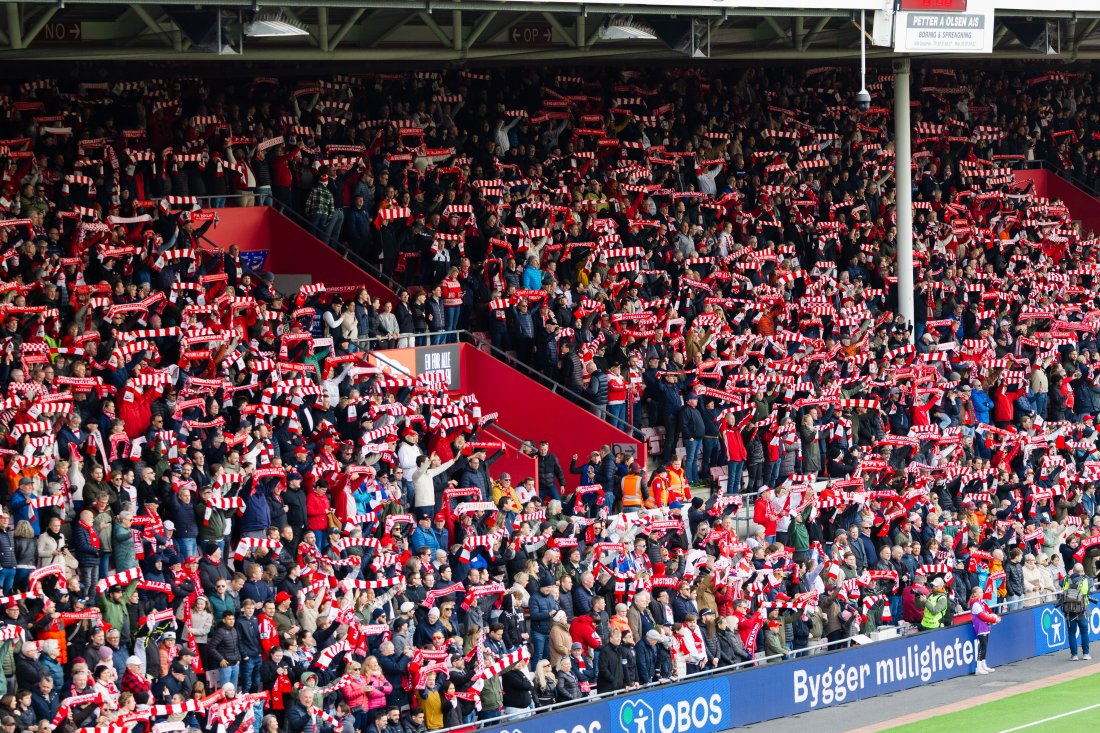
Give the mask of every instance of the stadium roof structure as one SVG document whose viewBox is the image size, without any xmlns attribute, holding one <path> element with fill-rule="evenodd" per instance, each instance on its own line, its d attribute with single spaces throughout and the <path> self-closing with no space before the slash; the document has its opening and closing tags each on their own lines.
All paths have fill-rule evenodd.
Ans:
<svg viewBox="0 0 1100 733">
<path fill-rule="evenodd" d="M 126 4 L 110 0 L 7 1 L 0 19 L 0 59 L 35 61 L 193 61 L 233 59 L 260 62 L 325 62 L 368 61 L 406 65 L 555 62 L 572 63 L 641 63 L 685 61 L 684 55 L 739 62 L 859 59 L 861 9 L 866 12 L 865 32 L 870 36 L 873 14 L 903 0 L 836 0 L 821 3 L 808 0 L 689 0 L 675 3 L 664 0 L 540 0 L 533 2 L 494 0 L 325 0 L 321 3 L 298 0 L 222 0 L 212 5 L 198 5 L 192 0 L 134 0 Z M 1100 0 L 969 0 L 970 4 L 994 5 L 993 57 L 1068 61 L 1100 58 Z M 251 24 L 258 16 L 295 35 L 272 36 Z M 611 40 L 608 25 L 636 26 L 625 39 Z M 870 59 L 892 56 L 892 47 L 869 47 Z M 933 6 L 946 0 L 904 0 Z"/>
</svg>

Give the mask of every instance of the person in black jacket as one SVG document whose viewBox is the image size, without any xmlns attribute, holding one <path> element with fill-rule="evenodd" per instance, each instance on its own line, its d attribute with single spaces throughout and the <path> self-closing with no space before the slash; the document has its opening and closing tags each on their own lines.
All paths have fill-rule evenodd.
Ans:
<svg viewBox="0 0 1100 733">
<path fill-rule="evenodd" d="M 539 494 L 542 498 L 561 499 L 560 491 L 565 487 L 565 475 L 558 458 L 549 451 L 549 443 L 545 439 L 539 442 L 536 458 L 537 462 L 537 483 Z"/>
<path fill-rule="evenodd" d="M 624 630 L 620 633 L 622 642 L 620 647 L 622 658 L 623 679 L 626 689 L 631 689 L 639 687 L 639 672 L 633 636 L 631 630 Z"/>
<path fill-rule="evenodd" d="M 392 687 L 392 691 L 387 699 L 390 704 L 403 708 L 410 703 L 408 692 L 403 688 L 402 681 L 407 672 L 408 667 L 411 660 L 409 654 L 413 650 L 408 650 L 402 655 L 396 655 L 394 644 L 388 640 L 380 645 L 379 653 L 376 657 L 382 670 L 383 674 Z"/>
<path fill-rule="evenodd" d="M 219 668 L 221 684 L 232 683 L 236 688 L 238 685 L 241 658 L 239 633 L 236 624 L 236 615 L 230 611 L 225 611 L 222 617 L 222 623 L 210 634 L 207 644 L 211 662 Z"/>
<path fill-rule="evenodd" d="M 627 663 L 623 653 L 621 632 L 617 629 L 612 629 L 608 637 L 608 642 L 600 651 L 598 663 L 597 689 L 601 694 L 625 689 L 625 681 L 624 668 Z"/>
<path fill-rule="evenodd" d="M 174 522 L 175 536 L 184 558 L 198 556 L 197 538 L 198 534 L 198 524 L 195 505 L 192 501 L 191 491 L 182 487 L 176 494 L 170 491 L 165 492 L 167 517 Z"/>
<path fill-rule="evenodd" d="M 15 539 L 8 514 L 0 514 L 0 584 L 4 595 L 12 595 L 16 571 Z M 96 579 L 98 579 L 98 567 L 99 561 L 97 556 L 95 562 Z M 82 522 L 85 514 L 91 516 L 91 512 L 84 511 L 81 515 Z M 93 579 L 91 584 L 85 587 L 92 587 L 96 583 Z M 83 583 L 83 567 L 80 567 L 82 581 Z M 90 517 L 87 523 L 91 523 Z M 83 560 L 79 562 L 83 566 Z"/>
<path fill-rule="evenodd" d="M 297 698 L 287 711 L 287 733 L 313 733 L 316 725 L 316 733 L 333 733 L 333 727 L 320 718 L 316 718 L 310 710 L 313 705 L 314 689 L 304 688 L 299 690 Z"/>
<path fill-rule="evenodd" d="M 241 664 L 239 691 L 244 694 L 261 691 L 260 667 L 263 660 L 259 636 L 259 625 L 258 620 L 254 615 L 256 603 L 251 599 L 246 597 L 241 604 L 241 614 L 236 623 L 240 648 Z"/>
<path fill-rule="evenodd" d="M 503 694 L 503 712 L 505 716 L 517 714 L 529 710 L 533 707 L 532 694 L 533 686 L 527 675 L 515 665 L 501 675 L 501 679 Z"/>
<path fill-rule="evenodd" d="M 517 589 L 514 593 L 506 595 L 503 600 L 500 620 L 504 628 L 502 641 L 507 653 L 527 643 L 529 636 L 529 629 L 527 620 L 523 613 L 522 602 L 523 593 Z"/>
</svg>

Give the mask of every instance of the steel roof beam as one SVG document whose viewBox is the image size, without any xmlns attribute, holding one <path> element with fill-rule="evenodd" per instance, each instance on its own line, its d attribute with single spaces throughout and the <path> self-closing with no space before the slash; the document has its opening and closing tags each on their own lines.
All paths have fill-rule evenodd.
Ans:
<svg viewBox="0 0 1100 733">
<path fill-rule="evenodd" d="M 421 12 L 416 15 L 424 24 L 440 41 L 443 46 L 447 47 L 451 47 L 452 43 L 452 39 L 427 12 Z M 433 9 L 436 7 L 433 4 Z"/>
<path fill-rule="evenodd" d="M 365 13 L 365 8 L 358 8 L 348 17 L 337 31 L 330 39 L 330 51 L 335 50 L 351 30 L 359 21 Z"/>
<path fill-rule="evenodd" d="M 7 4 L 7 11 L 8 31 L 10 47 L 16 50 L 24 48 L 19 3 L 12 2 Z"/>
<path fill-rule="evenodd" d="M 129 8 L 145 25 L 156 36 L 162 39 L 167 47 L 173 47 L 173 40 L 170 34 L 165 32 L 160 24 L 154 19 L 145 6 L 135 3 L 130 3 Z"/>
</svg>

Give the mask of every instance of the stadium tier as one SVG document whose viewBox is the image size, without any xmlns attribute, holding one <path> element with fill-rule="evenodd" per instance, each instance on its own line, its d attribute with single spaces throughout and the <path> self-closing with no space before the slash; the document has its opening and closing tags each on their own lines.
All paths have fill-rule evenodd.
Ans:
<svg viewBox="0 0 1100 733">
<path fill-rule="evenodd" d="M 911 324 L 898 311 L 891 73 L 870 70 L 871 108 L 852 109 L 857 73 L 842 67 L 756 69 L 466 69 L 330 75 L 323 78 L 167 78 L 113 83 L 24 80 L 0 98 L 0 272 L 3 504 L 0 522 L 0 648 L 3 730 L 204 731 L 287 733 L 399 733 L 534 721 L 614 719 L 624 732 L 718 730 L 755 720 L 738 712 L 737 682 L 790 662 L 798 711 L 897 688 L 906 680 L 988 672 L 987 643 L 1001 621 L 1029 646 L 992 651 L 1017 660 L 1088 639 L 1088 580 L 1097 576 L 1100 380 L 1097 248 L 1100 112 L 1090 72 L 925 64 L 914 72 L 912 159 L 916 308 Z M 812 660 L 829 651 L 857 665 L 826 683 Z M 1085 582 L 1084 611 L 1049 602 Z M 873 668 L 873 642 L 903 652 Z"/>
</svg>

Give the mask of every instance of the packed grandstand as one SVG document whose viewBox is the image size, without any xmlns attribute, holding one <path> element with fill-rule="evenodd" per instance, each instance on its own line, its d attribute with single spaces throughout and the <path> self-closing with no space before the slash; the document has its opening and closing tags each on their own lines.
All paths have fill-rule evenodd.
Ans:
<svg viewBox="0 0 1100 733">
<path fill-rule="evenodd" d="M 970 611 L 972 588 L 1001 612 L 1034 605 L 1056 593 L 1075 562 L 1096 576 L 1099 380 L 1096 235 L 1012 173 L 1022 163 L 1043 162 L 1087 183 L 1097 181 L 1100 113 L 1089 73 L 928 65 L 914 79 L 914 229 L 918 299 L 914 325 L 897 315 L 890 74 L 871 72 L 874 106 L 864 114 L 850 109 L 851 68 L 692 70 L 455 70 L 330 76 L 321 80 L 186 78 L 110 83 L 31 81 L 10 86 L 2 99 L 3 411 L 5 510 L 0 516 L 2 733 L 179 722 L 175 729 L 402 733 L 459 726 L 739 665 L 766 665 L 840 646 L 884 627 L 935 629 Z M 492 409 L 432 378 L 401 378 L 370 359 L 375 349 L 445 342 L 469 330 L 564 386 L 579 403 L 627 431 L 645 431 L 659 448 L 643 465 L 605 444 L 586 456 L 556 455 L 554 434 L 527 435 L 537 474 L 505 477 L 492 466 L 500 448 L 483 437 Z M 394 281 L 394 301 L 312 285 L 281 294 L 270 276 L 206 241 L 221 208 L 275 203 Z"/>
</svg>

